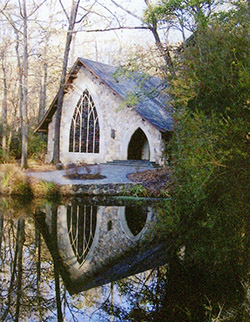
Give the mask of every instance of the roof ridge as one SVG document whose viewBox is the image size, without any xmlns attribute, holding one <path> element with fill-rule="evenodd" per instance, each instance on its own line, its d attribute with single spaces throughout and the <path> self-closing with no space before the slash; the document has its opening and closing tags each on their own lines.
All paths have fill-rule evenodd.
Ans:
<svg viewBox="0 0 250 322">
<path fill-rule="evenodd" d="M 157 79 L 159 81 L 159 87 L 164 84 L 160 78 L 141 72 L 135 71 L 131 71 L 132 75 L 136 75 L 139 79 L 134 79 L 122 74 L 123 77 L 117 77 L 118 81 L 114 78 L 115 70 L 123 67 L 110 65 L 98 62 L 81 57 L 79 57 L 71 68 L 67 78 L 67 86 L 74 79 L 75 75 L 72 74 L 79 72 L 79 67 L 83 66 L 110 88 L 111 91 L 125 101 L 128 100 L 130 95 L 134 93 L 136 95 L 142 93 L 141 99 L 135 104 L 133 106 L 136 112 L 146 119 L 153 125 L 162 131 L 172 131 L 174 123 L 171 115 L 171 111 L 167 111 L 164 102 L 168 100 L 159 92 L 155 97 L 146 94 L 155 91 L 158 85 L 153 83 L 153 79 Z M 35 131 L 47 131 L 48 125 L 51 121 L 54 114 L 57 108 L 56 104 L 57 100 L 57 94 Z M 145 81 L 140 81 L 140 76 L 144 77 L 149 76 Z"/>
</svg>

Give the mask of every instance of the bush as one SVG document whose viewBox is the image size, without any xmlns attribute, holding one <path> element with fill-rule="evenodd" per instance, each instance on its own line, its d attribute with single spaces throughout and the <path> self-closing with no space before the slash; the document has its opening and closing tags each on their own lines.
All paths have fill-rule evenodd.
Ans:
<svg viewBox="0 0 250 322">
<path fill-rule="evenodd" d="M 28 134 L 28 158 L 30 158 L 36 160 L 42 161 L 44 160 L 44 156 L 46 152 L 46 138 L 44 135 L 38 134 L 33 132 L 33 130 L 30 130 Z M 15 159 L 19 159 L 21 158 L 22 150 L 22 145 L 21 134 L 20 129 L 18 132 L 14 134 L 10 145 L 10 152 L 11 156 Z"/>
<path fill-rule="evenodd" d="M 30 178 L 24 173 L 22 172 L 20 168 L 12 164 L 6 164 L 1 166 L 0 177 L 0 194 L 7 195 L 15 195 L 23 198 L 30 199 L 36 197 L 59 198 L 59 189 L 54 183 L 35 180 Z"/>
<path fill-rule="evenodd" d="M 47 144 L 46 141 L 46 137 L 43 135 L 35 133 L 33 131 L 29 133 L 28 142 L 28 157 L 33 159 L 42 161 L 44 160 L 44 156 L 46 152 L 46 148 Z"/>
<path fill-rule="evenodd" d="M 208 27 L 198 28 L 192 43 L 186 48 L 179 60 L 179 69 L 172 83 L 173 102 L 177 111 L 175 116 L 178 122 L 171 144 L 175 184 L 174 203 L 173 208 L 181 214 L 193 214 L 201 211 L 205 213 L 232 212 L 238 215 L 241 211 L 245 213 L 249 209 L 246 197 L 250 181 L 246 180 L 249 169 L 248 149 L 250 139 L 248 129 L 250 121 L 249 104 L 250 90 L 250 68 L 249 51 L 250 45 L 249 12 L 247 2 L 239 2 L 237 8 L 227 12 L 211 18 Z"/>
<path fill-rule="evenodd" d="M 31 193 L 28 177 L 26 177 L 18 167 L 14 165 L 7 164 L 3 166 L 2 166 L 1 170 L 0 181 L 0 193 L 5 194 L 27 194 Z"/>
</svg>

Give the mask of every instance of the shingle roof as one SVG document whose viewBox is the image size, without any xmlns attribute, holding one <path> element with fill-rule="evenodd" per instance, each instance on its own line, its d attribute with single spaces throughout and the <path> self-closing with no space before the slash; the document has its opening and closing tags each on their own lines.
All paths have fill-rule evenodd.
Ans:
<svg viewBox="0 0 250 322">
<path fill-rule="evenodd" d="M 174 122 L 171 116 L 172 110 L 168 103 L 169 101 L 169 97 L 161 93 L 164 85 L 160 78 L 150 76 L 142 73 L 136 72 L 125 71 L 121 68 L 108 65 L 82 58 L 78 58 L 71 70 L 69 74 L 67 82 L 70 83 L 72 80 L 72 75 L 75 75 L 79 71 L 79 66 L 83 66 L 92 73 L 110 88 L 114 93 L 122 98 L 128 105 L 132 105 L 136 112 L 160 130 L 164 132 L 173 130 Z M 47 131 L 48 125 L 52 118 L 52 117 L 56 110 L 58 93 L 48 110 L 35 131 Z"/>
</svg>

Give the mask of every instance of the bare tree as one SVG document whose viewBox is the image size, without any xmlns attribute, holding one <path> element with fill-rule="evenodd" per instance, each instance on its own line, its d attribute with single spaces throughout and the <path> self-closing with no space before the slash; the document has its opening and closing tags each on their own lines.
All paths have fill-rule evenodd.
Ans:
<svg viewBox="0 0 250 322">
<path fill-rule="evenodd" d="M 3 49 L 1 52 L 1 64 L 3 76 L 3 92 L 2 111 L 2 148 L 4 155 L 6 161 L 7 151 L 6 139 L 7 133 L 7 96 L 8 92 L 7 81 L 7 69 L 6 54 L 6 50 Z"/>
<path fill-rule="evenodd" d="M 38 5 L 32 7 L 29 14 L 27 12 L 26 0 L 19 0 L 17 6 L 8 7 L 7 2 L 1 12 L 5 17 L 10 24 L 13 29 L 16 36 L 16 43 L 15 48 L 17 59 L 18 70 L 19 80 L 19 109 L 21 125 L 22 146 L 21 163 L 21 168 L 27 168 L 28 166 L 27 156 L 28 144 L 28 120 L 27 116 L 28 106 L 28 72 L 29 68 L 28 63 L 29 56 L 28 51 L 28 22 L 30 18 L 41 6 L 46 0 L 41 1 Z M 23 46 L 20 49 L 20 43 Z"/>
<path fill-rule="evenodd" d="M 68 61 L 73 32 L 74 32 L 74 28 L 76 23 L 76 19 L 80 2 L 80 0 L 72 0 L 70 16 L 68 16 L 60 0 L 59 0 L 63 8 L 65 13 L 68 20 L 68 29 L 66 39 L 64 54 L 62 70 L 58 98 L 57 106 L 57 110 L 55 118 L 55 124 L 54 141 L 53 162 L 56 164 L 60 162 L 60 126 L 62 110 L 63 99 L 67 69 L 68 65 Z"/>
<path fill-rule="evenodd" d="M 27 168 L 28 166 L 28 158 L 27 154 L 28 150 L 28 131 L 27 116 L 28 94 L 28 33 L 27 35 L 28 29 L 28 25 L 27 27 L 28 19 L 26 7 L 26 0 L 22 0 L 22 8 L 20 8 L 21 12 L 21 15 L 23 19 L 23 89 L 22 87 L 23 93 L 23 98 L 21 108 L 21 120 L 22 142 L 21 168 Z"/>
<path fill-rule="evenodd" d="M 55 15 L 56 1 L 54 0 L 49 2 L 48 8 L 49 15 L 45 23 L 44 21 L 41 22 L 36 22 L 38 26 L 41 37 L 41 41 L 39 42 L 39 46 L 38 50 L 39 54 L 39 64 L 38 69 L 39 77 L 39 85 L 40 91 L 39 89 L 38 121 L 40 122 L 45 113 L 46 109 L 47 97 L 47 93 L 48 85 L 50 81 L 50 75 L 49 71 L 50 67 L 55 65 L 55 59 L 59 61 L 58 55 L 53 59 L 52 51 L 50 45 L 50 41 L 55 34 L 54 28 L 55 24 Z M 52 59 L 52 64 L 50 63 Z"/>
<path fill-rule="evenodd" d="M 145 17 L 138 15 L 121 4 L 114 0 L 110 0 L 112 4 L 124 12 L 126 16 L 134 18 L 134 20 L 139 22 L 139 25 L 131 25 L 131 23 L 126 25 L 120 23 L 120 19 L 116 16 L 115 17 L 115 25 L 111 24 L 104 28 L 93 29 L 85 30 L 87 32 L 101 32 L 119 30 L 125 29 L 128 30 L 149 30 L 152 34 L 154 38 L 156 46 L 161 56 L 164 60 L 167 67 L 171 75 L 174 75 L 175 73 L 173 62 L 171 56 L 171 52 L 170 48 L 168 44 L 164 44 L 160 36 L 157 20 L 155 16 L 148 20 L 144 19 Z M 148 10 L 152 7 L 149 0 L 144 0 L 145 5 Z M 99 4 L 105 9 L 110 12 L 108 8 L 100 3 Z M 169 26 L 166 26 L 166 35 L 169 30 Z M 115 15 L 112 12 L 113 17 Z"/>
<path fill-rule="evenodd" d="M 18 295 L 17 293 L 16 312 L 16 321 L 18 320 L 20 305 L 21 291 L 22 269 L 22 265 L 24 237 L 24 219 L 23 217 L 18 220 L 16 235 L 15 241 L 16 240 L 14 255 L 11 272 L 9 285 L 6 302 L 6 307 L 1 317 L 1 321 L 5 321 L 7 318 L 12 305 L 12 298 L 15 287 L 15 283 L 16 275 L 17 273 L 17 289 Z M 9 233 L 14 231 L 13 227 L 14 225 L 12 219 L 10 222 L 10 226 Z"/>
<path fill-rule="evenodd" d="M 27 142 L 28 138 L 27 117 L 28 91 L 28 26 L 27 28 L 28 19 L 26 7 L 26 0 L 22 0 L 22 2 L 19 1 L 19 5 L 20 17 L 22 21 L 22 26 L 20 27 L 18 22 L 14 20 L 11 14 L 7 11 L 3 11 L 3 13 L 13 28 L 16 36 L 16 44 L 15 48 L 16 52 L 18 65 L 19 85 L 19 106 L 21 123 L 22 143 L 21 168 L 28 168 L 27 157 Z M 23 52 L 21 56 L 20 49 L 20 34 L 22 35 Z"/>
</svg>

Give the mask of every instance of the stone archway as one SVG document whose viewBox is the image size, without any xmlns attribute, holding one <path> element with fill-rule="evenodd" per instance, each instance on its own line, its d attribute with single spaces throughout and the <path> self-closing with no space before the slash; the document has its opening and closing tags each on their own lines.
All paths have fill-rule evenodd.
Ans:
<svg viewBox="0 0 250 322">
<path fill-rule="evenodd" d="M 141 128 L 138 128 L 131 137 L 128 147 L 128 151 L 127 155 L 128 160 L 150 160 L 150 150 L 149 143 L 147 137 Z"/>
</svg>

